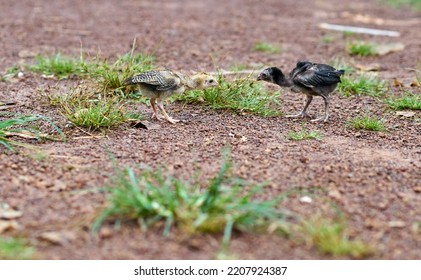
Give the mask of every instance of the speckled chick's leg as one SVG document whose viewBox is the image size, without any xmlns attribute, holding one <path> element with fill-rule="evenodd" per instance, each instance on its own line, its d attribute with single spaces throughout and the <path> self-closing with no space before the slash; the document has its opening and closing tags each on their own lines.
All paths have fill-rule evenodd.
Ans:
<svg viewBox="0 0 421 280">
<path fill-rule="evenodd" d="M 313 97 L 312 95 L 306 95 L 307 99 L 306 98 L 306 103 L 303 109 L 299 114 L 291 115 L 286 115 L 286 117 L 306 117 L 308 116 L 306 112 L 309 106 L 312 101 Z"/>
<path fill-rule="evenodd" d="M 160 109 L 164 116 L 167 121 L 173 124 L 174 124 L 180 121 L 181 120 L 174 119 L 169 116 L 166 112 L 163 106 L 163 102 L 162 100 L 158 100 L 157 104 L 159 109 Z"/>
<path fill-rule="evenodd" d="M 150 101 L 151 105 L 153 110 L 152 119 L 155 118 L 158 120 L 162 120 L 161 119 L 158 114 L 156 108 L 155 103 L 156 99 L 155 98 L 151 98 Z"/>
</svg>

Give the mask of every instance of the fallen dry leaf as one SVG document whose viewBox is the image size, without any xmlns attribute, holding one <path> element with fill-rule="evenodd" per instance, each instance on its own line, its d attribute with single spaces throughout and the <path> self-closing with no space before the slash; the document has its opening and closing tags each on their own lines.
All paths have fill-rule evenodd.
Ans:
<svg viewBox="0 0 421 280">
<path fill-rule="evenodd" d="M 416 234 L 417 233 L 421 233 L 421 222 L 416 222 L 412 224 L 411 228 L 412 232 Z"/>
<path fill-rule="evenodd" d="M 76 234 L 74 232 L 66 231 L 49 231 L 51 232 L 46 232 L 42 233 L 39 237 L 41 239 L 49 242 L 56 245 L 60 245 L 62 246 L 68 244 L 68 243 L 76 238 Z"/>
<path fill-rule="evenodd" d="M 340 200 L 342 197 L 341 193 L 336 189 L 331 189 L 333 190 L 329 190 L 328 195 L 328 196 L 338 200 Z"/>
<path fill-rule="evenodd" d="M 393 86 L 398 87 L 404 87 L 404 86 L 403 82 L 395 78 L 393 81 Z"/>
<path fill-rule="evenodd" d="M 393 52 L 401 51 L 404 50 L 405 46 L 404 44 L 400 43 L 392 43 L 390 44 L 386 44 L 376 45 L 374 48 L 374 52 L 379 55 L 384 55 Z"/>
<path fill-rule="evenodd" d="M 62 138 L 55 137 L 47 134 L 39 133 L 36 134 L 32 132 L 26 130 L 22 130 L 19 132 L 10 132 L 8 131 L 4 132 L 5 136 L 8 137 L 14 136 L 23 138 L 28 139 L 34 139 L 45 138 L 53 140 L 59 140 Z"/>
<path fill-rule="evenodd" d="M 418 26 L 421 22 L 419 18 L 408 18 L 392 19 L 377 17 L 371 16 L 373 15 L 351 13 L 347 11 L 341 12 L 341 16 L 345 18 L 350 18 L 354 21 L 360 23 L 369 24 L 373 24 L 383 26 L 381 25 L 400 26 Z"/>
<path fill-rule="evenodd" d="M 365 227 L 372 229 L 379 229 L 383 227 L 384 225 L 384 223 L 378 220 L 371 218 L 367 218 L 364 222 Z"/>
<path fill-rule="evenodd" d="M 34 133 L 27 131 L 22 130 L 22 132 L 9 132 L 7 131 L 3 134 L 8 137 L 15 136 L 27 139 L 36 139 L 38 138 Z"/>
<path fill-rule="evenodd" d="M 43 74 L 40 76 L 46 79 L 55 79 L 55 77 L 52 73 L 52 75 L 47 75 Z"/>
<path fill-rule="evenodd" d="M 19 224 L 15 221 L 4 221 L 0 220 L 0 234 L 8 230 L 15 230 L 19 228 Z"/>
<path fill-rule="evenodd" d="M 360 64 L 356 64 L 355 67 L 360 70 L 366 72 L 375 71 L 379 71 L 383 69 L 383 67 L 378 63 L 371 63 L 373 64 L 364 65 Z"/>
<path fill-rule="evenodd" d="M 67 184 L 60 180 L 56 180 L 55 179 L 54 184 L 51 188 L 48 189 L 51 191 L 62 191 L 66 189 L 67 188 Z"/>
<path fill-rule="evenodd" d="M 22 216 L 24 214 L 20 211 L 9 208 L 0 208 L 0 219 L 5 219 L 7 220 L 16 219 Z"/>
<path fill-rule="evenodd" d="M 409 85 L 412 87 L 420 87 L 421 86 L 419 81 L 416 79 Z"/>
<path fill-rule="evenodd" d="M 409 117 L 413 117 L 415 114 L 415 112 L 411 111 L 396 111 L 396 115 L 398 116 Z"/>
<path fill-rule="evenodd" d="M 145 129 L 149 130 L 158 129 L 161 127 L 159 126 L 161 125 L 157 124 L 147 121 L 138 121 L 132 125 L 132 127 L 137 128 Z"/>
<path fill-rule="evenodd" d="M 388 222 L 388 226 L 392 228 L 402 228 L 406 226 L 406 223 L 404 221 L 398 220 L 393 220 L 395 221 L 390 221 Z"/>
<path fill-rule="evenodd" d="M 14 105 L 17 103 L 13 101 L 0 101 L 0 106 L 7 106 Z"/>
<path fill-rule="evenodd" d="M 421 186 L 413 186 L 412 189 L 414 192 L 421 193 Z"/>
<path fill-rule="evenodd" d="M 19 51 L 18 56 L 21 58 L 31 58 L 36 56 L 37 54 L 36 52 L 29 50 L 24 50 L 26 49 Z"/>
</svg>

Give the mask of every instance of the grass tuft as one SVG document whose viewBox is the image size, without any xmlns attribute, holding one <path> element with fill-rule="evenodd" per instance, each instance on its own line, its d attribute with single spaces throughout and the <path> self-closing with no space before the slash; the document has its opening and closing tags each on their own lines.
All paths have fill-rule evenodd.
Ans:
<svg viewBox="0 0 421 280">
<path fill-rule="evenodd" d="M 351 42 L 346 45 L 346 48 L 348 52 L 350 55 L 367 56 L 371 56 L 376 55 L 376 51 L 375 47 L 376 46 L 371 43 L 363 42 L 360 41 L 356 42 Z"/>
<path fill-rule="evenodd" d="M 391 109 L 396 110 L 403 110 L 407 109 L 412 110 L 421 110 L 421 94 L 415 94 L 410 92 L 406 92 L 400 97 L 391 97 L 384 101 Z"/>
<path fill-rule="evenodd" d="M 374 97 L 380 97 L 384 95 L 387 89 L 386 82 L 375 77 L 370 75 L 362 74 L 358 76 L 350 75 L 346 74 L 341 77 L 341 83 L 338 84 L 338 90 L 343 96 L 348 97 L 355 95 L 366 95 Z"/>
<path fill-rule="evenodd" d="M 303 222 L 303 227 L 304 231 L 308 236 L 308 240 L 315 248 L 324 253 L 335 257 L 340 256 L 350 256 L 354 258 L 362 258 L 372 254 L 372 249 L 366 244 L 361 241 L 351 240 L 346 233 L 345 223 L 342 221 L 335 221 L 331 222 L 322 218 L 313 218 L 308 221 Z"/>
<path fill-rule="evenodd" d="M 329 44 L 334 42 L 335 41 L 335 37 L 333 37 L 333 36 L 329 34 L 325 34 L 321 39 L 321 41 L 325 44 Z"/>
<path fill-rule="evenodd" d="M 107 60 L 102 60 L 98 57 L 89 61 L 84 59 L 82 55 L 79 59 L 70 58 L 60 54 L 56 54 L 49 57 L 37 56 L 35 64 L 30 66 L 29 69 L 34 72 L 50 76 L 55 76 L 62 80 L 72 75 L 80 77 L 87 77 L 95 81 L 97 87 L 101 92 L 108 93 L 117 91 L 121 94 L 128 94 L 123 90 L 124 86 L 124 80 L 133 75 L 149 70 L 153 68 L 154 57 L 142 54 L 134 54 L 132 48 L 132 51 L 121 56 L 111 65 Z"/>
<path fill-rule="evenodd" d="M 409 7 L 417 11 L 421 11 L 421 1 L 419 0 L 382 0 L 380 1 L 384 2 L 394 8 Z"/>
<path fill-rule="evenodd" d="M 39 128 L 33 124 L 39 121 L 44 121 L 51 125 L 56 132 L 60 135 L 62 140 L 65 141 L 66 139 L 64 133 L 48 118 L 44 116 L 40 115 L 20 116 L 15 113 L 7 113 L 9 114 L 0 113 L 0 116 L 10 115 L 14 117 L 0 120 L 0 144 L 7 148 L 8 150 L 15 151 L 14 146 L 20 146 L 28 148 L 31 148 L 32 146 L 17 141 L 10 138 L 11 136 L 15 136 L 27 138 L 35 138 L 39 140 L 46 139 L 50 137 L 41 133 Z"/>
<path fill-rule="evenodd" d="M 303 130 L 297 132 L 289 131 L 287 135 L 288 139 L 295 141 L 308 140 L 321 140 L 323 136 L 321 132 L 317 131 L 309 131 L 305 129 L 301 129 Z"/>
<path fill-rule="evenodd" d="M 237 72 L 246 70 L 249 67 L 245 64 L 233 64 L 235 65 L 231 65 L 229 68 L 230 71 Z"/>
<path fill-rule="evenodd" d="M 23 240 L 15 238 L 12 238 L 0 237 L 0 260 L 23 260 L 32 259 L 33 257 L 34 252 L 34 248 L 26 244 Z"/>
<path fill-rule="evenodd" d="M 122 94 L 127 94 L 127 90 L 123 92 L 122 88 L 124 87 L 124 81 L 128 78 L 135 75 L 145 71 L 151 70 L 153 67 L 154 57 L 152 56 L 141 54 L 137 54 L 135 55 L 131 52 L 119 57 L 111 66 L 105 62 L 98 67 L 89 70 L 90 75 L 95 78 L 102 92 L 117 91 Z M 135 89 L 134 87 L 128 87 L 133 90 L 129 93 L 133 93 Z"/>
<path fill-rule="evenodd" d="M 56 106 L 65 117 L 76 126 L 86 128 L 91 131 L 107 129 L 123 123 L 133 118 L 134 114 L 126 111 L 125 108 L 126 102 L 122 101 L 117 97 L 109 97 L 95 93 L 89 86 L 79 86 L 72 89 L 69 93 L 65 94 L 47 95 L 50 105 Z"/>
<path fill-rule="evenodd" d="M 260 229 L 275 221 L 279 223 L 284 220 L 284 214 L 276 208 L 282 196 L 266 201 L 255 200 L 255 195 L 263 190 L 264 184 L 254 185 L 246 182 L 238 178 L 228 177 L 232 165 L 231 161 L 225 159 L 217 175 L 204 185 L 197 182 L 193 183 L 179 179 L 163 173 L 161 169 L 146 169 L 138 175 L 130 168 L 116 169 L 116 175 L 111 186 L 107 190 L 109 194 L 109 205 L 93 225 L 94 232 L 98 230 L 103 222 L 108 219 L 119 221 L 126 219 L 137 220 L 145 230 L 150 226 L 160 222 L 164 224 L 164 235 L 168 237 L 171 227 L 175 226 L 181 229 L 186 233 L 193 234 L 197 232 L 214 233 L 223 233 L 222 243 L 224 247 L 228 246 L 233 230 L 245 231 Z"/>
<path fill-rule="evenodd" d="M 242 79 L 234 81 L 231 83 L 229 82 L 221 76 L 218 79 L 219 85 L 218 87 L 214 87 L 203 90 L 197 90 L 189 91 L 182 95 L 177 95 L 176 100 L 191 103 L 201 103 L 214 109 L 228 109 L 238 113 L 250 113 L 262 116 L 277 116 L 282 115 L 279 105 L 280 92 L 269 93 L 264 87 L 254 81 L 246 79 Z"/>
<path fill-rule="evenodd" d="M 335 57 L 330 60 L 329 64 L 333 66 L 334 68 L 342 70 L 345 70 L 345 72 L 348 76 L 351 72 L 352 74 L 355 70 L 350 61 L 348 61 L 340 57 Z"/>
<path fill-rule="evenodd" d="M 256 51 L 268 53 L 273 54 L 279 53 L 283 50 L 281 48 L 270 43 L 266 42 L 265 42 L 260 41 L 256 43 L 254 49 Z"/>
<path fill-rule="evenodd" d="M 352 37 L 356 35 L 358 33 L 356 33 L 352 31 L 343 31 L 342 33 L 343 37 Z"/>
<path fill-rule="evenodd" d="M 126 113 L 123 108 L 124 104 L 120 102 L 116 101 L 112 99 L 101 99 L 91 103 L 79 103 L 78 106 L 71 108 L 67 107 L 66 116 L 73 124 L 79 127 L 83 127 L 89 130 L 94 131 L 92 130 L 108 129 L 114 126 L 116 126 L 127 121 L 129 117 Z"/>
<path fill-rule="evenodd" d="M 362 116 L 357 116 L 353 118 L 348 121 L 348 125 L 358 130 L 379 131 L 386 131 L 386 129 L 381 119 L 377 118 L 378 117 L 373 117 L 366 115 L 360 115 Z"/>
<path fill-rule="evenodd" d="M 59 79 L 63 79 L 67 78 L 71 75 L 80 76 L 86 74 L 83 67 L 83 61 L 82 61 L 64 56 L 58 53 L 49 57 L 39 56 L 35 58 L 36 63 L 28 68 L 33 72 L 42 74 L 48 76 L 55 76 L 59 78 Z"/>
<path fill-rule="evenodd" d="M 18 65 L 14 65 L 12 66 L 7 68 L 4 73 L 0 76 L 0 81 L 5 81 L 9 80 L 9 79 L 17 76 L 20 71 L 20 69 Z"/>
</svg>

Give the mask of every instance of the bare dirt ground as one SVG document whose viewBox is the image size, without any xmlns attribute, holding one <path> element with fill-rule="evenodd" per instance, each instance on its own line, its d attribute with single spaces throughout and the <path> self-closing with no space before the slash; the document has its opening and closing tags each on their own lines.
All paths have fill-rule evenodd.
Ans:
<svg viewBox="0 0 421 280">
<path fill-rule="evenodd" d="M 175 117 L 184 120 L 179 124 L 157 123 L 161 129 L 147 130 L 121 126 L 104 135 L 92 137 L 75 128 L 66 129 L 66 121 L 39 96 L 38 91 L 58 82 L 24 71 L 24 77 L 14 82 L 0 82 L 0 100 L 12 100 L 18 103 L 12 110 L 24 114 L 40 113 L 50 117 L 68 134 L 68 143 L 46 142 L 36 144 L 48 156 L 41 160 L 32 159 L 25 150 L 15 154 L 0 148 L 0 201 L 24 213 L 18 220 L 20 227 L 1 235 L 26 237 L 36 248 L 39 259 L 213 259 L 219 250 L 220 236 L 199 236 L 189 239 L 174 230 L 169 238 L 164 238 L 159 229 L 142 232 L 135 224 L 124 224 L 119 232 L 110 226 L 99 236 L 92 236 L 89 228 L 97 211 L 105 202 L 105 195 L 97 190 L 107 182 L 113 172 L 107 150 L 113 153 L 121 166 L 138 166 L 141 162 L 152 166 L 165 165 L 176 175 L 187 178 L 200 165 L 205 180 L 219 169 L 222 148 L 229 144 L 235 163 L 234 174 L 249 180 L 272 181 L 266 190 L 269 196 L 296 188 L 318 187 L 324 191 L 313 194 L 313 203 L 301 204 L 298 196 L 291 196 L 282 206 L 308 216 L 323 209 L 326 199 L 333 201 L 346 216 L 351 237 L 363 240 L 375 248 L 374 259 L 421 259 L 421 234 L 412 227 L 421 221 L 421 142 L 419 112 L 412 118 L 400 117 L 381 103 L 370 97 L 343 98 L 337 94 L 332 97 L 331 119 L 325 124 L 281 117 L 266 118 L 223 111 L 213 111 L 198 105 L 167 104 L 168 111 Z M 322 22 L 396 30 L 402 34 L 399 38 L 362 36 L 357 37 L 380 43 L 399 42 L 405 44 L 405 50 L 378 57 L 354 58 L 356 62 L 365 65 L 376 63 L 381 65 L 380 76 L 392 84 L 394 77 L 406 83 L 414 79 L 415 74 L 407 69 L 419 67 L 421 48 L 421 14 L 407 9 L 392 9 L 375 1 L 275 1 L 137 1 L 131 0 L 109 1 L 78 1 L 2 0 L 0 14 L 0 71 L 17 63 L 31 63 L 34 54 L 63 53 L 77 57 L 82 44 L 84 51 L 110 58 L 128 52 L 136 36 L 138 52 L 154 53 L 158 66 L 184 70 L 213 71 L 215 67 L 227 69 L 236 64 L 252 65 L 257 64 L 278 66 L 290 70 L 299 58 L 328 63 L 334 57 L 349 58 L 344 49 L 347 38 L 343 34 L 324 31 L 317 27 Z M 230 247 L 231 253 L 245 259 L 321 259 L 329 257 L 306 245 L 280 236 L 255 234 L 235 234 Z M 346 121 L 361 112 L 369 112 L 383 116 L 389 131 L 380 133 L 357 131 L 345 127 Z M 286 136 L 289 131 L 298 131 L 302 127 L 323 132 L 324 138 L 319 141 L 289 141 Z M 303 107 L 304 97 L 287 92 L 282 97 L 284 112 L 297 112 Z M 268 54 L 253 50 L 257 41 L 272 42 L 282 45 L 282 53 Z M 62 239 L 56 243 L 42 239 L 44 232 L 59 232 Z M 321 113 L 322 103 L 317 97 L 309 109 L 311 114 Z M 322 38 L 326 33 L 336 37 L 332 43 L 323 43 Z M 150 114 L 150 107 L 138 105 L 143 114 Z M 391 87 L 390 94 L 396 94 L 403 90 Z M 74 81 L 63 81 L 69 87 Z"/>
</svg>

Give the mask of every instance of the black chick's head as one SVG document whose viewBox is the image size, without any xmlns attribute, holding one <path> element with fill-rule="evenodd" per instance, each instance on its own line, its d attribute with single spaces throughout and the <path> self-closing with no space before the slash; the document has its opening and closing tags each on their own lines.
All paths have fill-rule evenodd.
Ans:
<svg viewBox="0 0 421 280">
<path fill-rule="evenodd" d="M 284 76 L 282 72 L 279 68 L 275 67 L 271 67 L 264 70 L 258 75 L 257 79 L 258 81 L 261 80 L 272 83 L 276 83 L 284 78 Z"/>
</svg>

